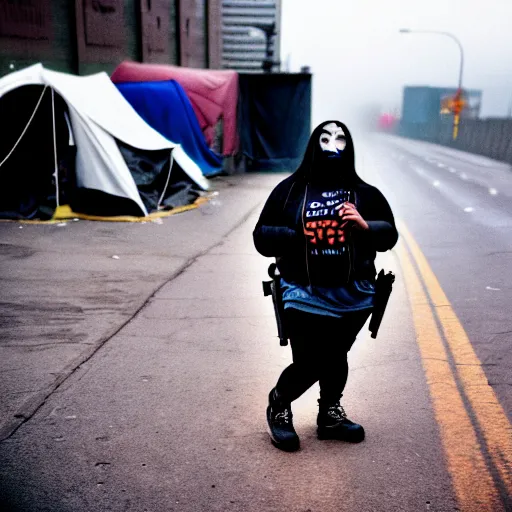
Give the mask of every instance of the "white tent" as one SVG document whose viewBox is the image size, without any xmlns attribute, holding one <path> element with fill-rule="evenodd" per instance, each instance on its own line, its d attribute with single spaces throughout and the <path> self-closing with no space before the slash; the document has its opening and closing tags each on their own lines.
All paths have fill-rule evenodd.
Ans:
<svg viewBox="0 0 512 512">
<path fill-rule="evenodd" d="M 29 85 L 41 85 L 59 94 L 67 104 L 74 143 L 76 147 L 76 180 L 79 187 L 93 189 L 132 200 L 137 203 L 143 213 L 148 214 L 147 210 L 141 199 L 137 186 L 117 144 L 116 139 L 129 146 L 142 150 L 163 150 L 167 149 L 172 150 L 167 180 L 168 184 L 174 160 L 198 187 L 204 190 L 208 190 L 208 182 L 199 168 L 184 151 L 182 147 L 167 140 L 145 122 L 122 96 L 105 72 L 83 77 L 52 71 L 44 68 L 41 63 L 16 72 L 6 75 L 0 79 L 0 98 L 14 89 Z M 7 159 L 4 155 L 0 155 L 0 167 Z"/>
</svg>

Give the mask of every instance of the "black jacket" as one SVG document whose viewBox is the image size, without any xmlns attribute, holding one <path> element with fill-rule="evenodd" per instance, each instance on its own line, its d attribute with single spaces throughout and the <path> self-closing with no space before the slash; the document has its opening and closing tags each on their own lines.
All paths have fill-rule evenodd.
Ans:
<svg viewBox="0 0 512 512">
<path fill-rule="evenodd" d="M 312 133 L 301 165 L 295 173 L 277 185 L 267 200 L 253 234 L 256 249 L 264 256 L 276 258 L 280 274 L 286 281 L 304 285 L 313 284 L 308 269 L 308 255 L 303 223 L 303 211 L 309 183 L 316 184 L 320 182 L 333 181 L 353 191 L 355 205 L 362 217 L 368 224 L 369 230 L 351 230 L 349 237 L 349 269 L 340 269 L 340 276 L 329 276 L 329 282 L 339 281 L 346 283 L 357 279 L 374 281 L 376 272 L 374 262 L 377 251 L 383 252 L 389 250 L 396 244 L 398 237 L 393 215 L 388 203 L 379 190 L 361 180 L 355 169 L 355 154 L 353 141 L 350 132 L 346 126 L 338 121 L 326 121 L 318 126 Z M 336 159 L 325 158 L 326 153 L 320 148 L 320 139 L 333 123 L 342 129 L 346 145 Z"/>
<path fill-rule="evenodd" d="M 311 284 L 308 276 L 306 243 L 302 223 L 302 213 L 308 178 L 299 171 L 279 183 L 270 195 L 263 209 L 253 234 L 255 246 L 259 253 L 267 257 L 276 257 L 279 270 L 282 277 L 289 282 L 305 285 Z M 378 189 L 360 180 L 352 188 L 355 194 L 356 207 L 369 226 L 369 230 L 352 230 L 352 259 L 350 279 L 375 280 L 376 271 L 374 263 L 377 251 L 382 252 L 389 250 L 396 244 L 398 237 L 393 215 L 388 202 Z"/>
</svg>

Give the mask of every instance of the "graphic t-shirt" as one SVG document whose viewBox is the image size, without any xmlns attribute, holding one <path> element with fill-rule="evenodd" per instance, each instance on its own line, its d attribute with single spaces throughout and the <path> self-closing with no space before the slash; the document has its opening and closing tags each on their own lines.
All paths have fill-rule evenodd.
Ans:
<svg viewBox="0 0 512 512">
<path fill-rule="evenodd" d="M 304 210 L 304 232 L 307 244 L 308 270 L 311 282 L 320 286 L 339 286 L 347 283 L 349 278 L 351 252 L 347 232 L 341 227 L 343 222 L 340 216 L 340 210 L 344 202 L 352 201 L 352 193 L 348 190 L 338 188 L 334 189 L 330 188 L 309 187 Z"/>
<path fill-rule="evenodd" d="M 349 235 L 341 226 L 343 222 L 338 212 L 345 201 L 354 203 L 352 192 L 340 188 L 314 187 L 309 186 L 304 211 L 304 232 L 307 242 L 306 246 L 308 263 L 308 272 L 311 284 L 307 286 L 287 282 L 281 278 L 284 307 L 296 309 L 310 313 L 336 317 L 340 317 L 349 312 L 371 309 L 375 292 L 373 283 L 367 280 L 355 280 L 349 277 L 351 252 Z"/>
</svg>

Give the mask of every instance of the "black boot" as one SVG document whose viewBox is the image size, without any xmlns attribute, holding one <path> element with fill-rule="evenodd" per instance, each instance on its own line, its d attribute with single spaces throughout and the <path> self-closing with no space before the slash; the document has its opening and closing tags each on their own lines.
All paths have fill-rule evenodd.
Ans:
<svg viewBox="0 0 512 512">
<path fill-rule="evenodd" d="M 363 442 L 365 435 L 364 430 L 362 426 L 353 422 L 348 419 L 344 409 L 340 404 L 339 401 L 335 402 L 326 403 L 318 399 L 319 407 L 319 411 L 317 419 L 317 431 L 318 439 L 322 440 L 333 439 L 346 441 L 356 443 Z"/>
<path fill-rule="evenodd" d="M 300 445 L 299 438 L 294 430 L 292 419 L 293 417 L 290 404 L 283 403 L 279 398 L 277 392 L 274 388 L 269 395 L 269 404 L 267 408 L 267 419 L 271 440 L 273 445 L 282 450 L 291 452 L 299 449 Z"/>
</svg>

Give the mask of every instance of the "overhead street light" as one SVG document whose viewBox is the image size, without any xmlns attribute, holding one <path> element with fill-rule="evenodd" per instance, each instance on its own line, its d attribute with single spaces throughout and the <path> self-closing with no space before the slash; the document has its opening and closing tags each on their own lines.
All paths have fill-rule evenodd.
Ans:
<svg viewBox="0 0 512 512">
<path fill-rule="evenodd" d="M 440 35 L 451 38 L 458 46 L 460 53 L 460 60 L 459 73 L 458 86 L 456 96 L 456 101 L 460 103 L 462 95 L 462 87 L 464 63 L 464 53 L 462 45 L 457 37 L 448 32 L 431 30 L 414 30 L 403 28 L 399 32 L 403 34 L 429 34 Z M 457 140 L 460 118 L 460 108 L 457 108 L 454 114 L 453 140 Z"/>
</svg>

